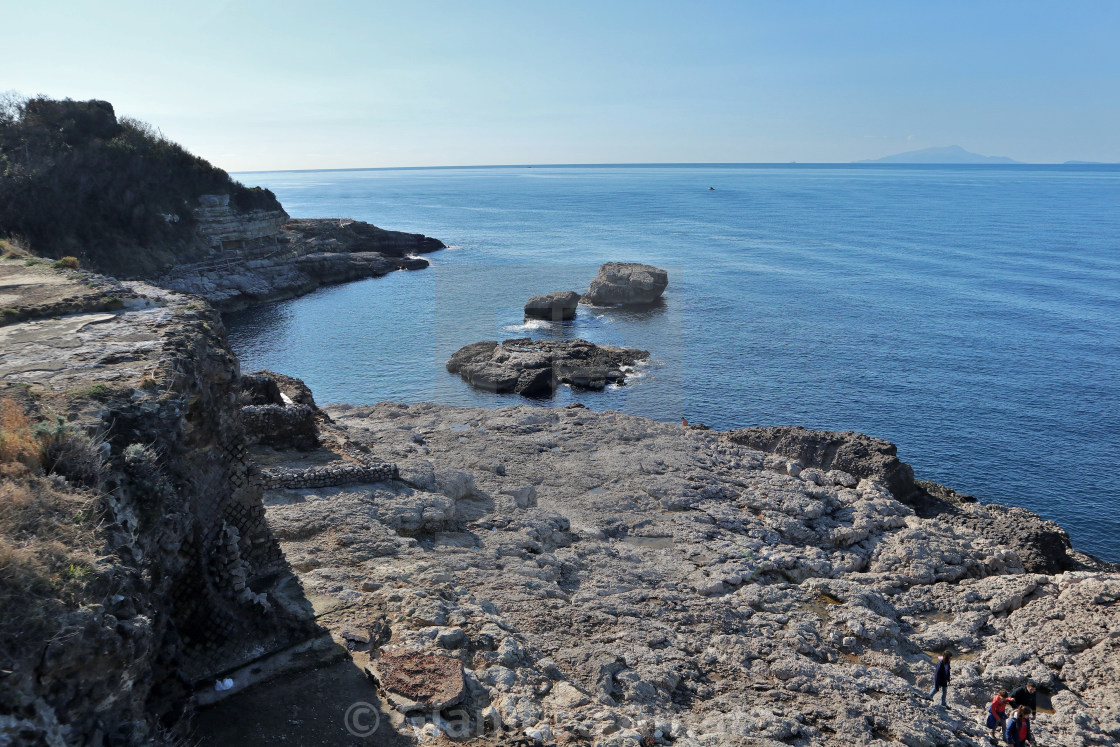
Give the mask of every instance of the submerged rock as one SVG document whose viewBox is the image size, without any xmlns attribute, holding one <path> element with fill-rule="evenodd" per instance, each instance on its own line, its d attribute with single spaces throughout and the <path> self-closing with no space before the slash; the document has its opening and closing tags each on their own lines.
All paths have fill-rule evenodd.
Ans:
<svg viewBox="0 0 1120 747">
<path fill-rule="evenodd" d="M 609 306 L 614 305 L 643 305 L 653 303 L 660 298 L 668 283 L 667 271 L 652 266 L 638 263 L 622 263 L 612 262 L 603 264 L 600 268 L 598 276 L 591 282 L 589 290 L 582 298 L 582 302 L 593 305 Z"/>
<path fill-rule="evenodd" d="M 603 390 L 608 383 L 624 384 L 626 376 L 624 368 L 649 357 L 649 351 L 596 345 L 581 339 L 562 341 L 519 338 L 502 342 L 488 341 L 471 344 L 459 349 L 446 364 L 448 372 L 458 374 L 472 386 L 497 393 L 515 393 L 527 396 L 550 396 L 558 385 L 565 384 L 581 389 Z"/>
<path fill-rule="evenodd" d="M 580 298 L 580 294 L 574 291 L 561 291 L 533 297 L 524 305 L 524 315 L 528 318 L 537 318 L 558 321 L 574 319 Z"/>
</svg>

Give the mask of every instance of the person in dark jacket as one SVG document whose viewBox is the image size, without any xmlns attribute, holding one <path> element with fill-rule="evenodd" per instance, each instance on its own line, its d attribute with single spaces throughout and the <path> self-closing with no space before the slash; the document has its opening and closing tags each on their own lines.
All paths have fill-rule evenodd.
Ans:
<svg viewBox="0 0 1120 747">
<path fill-rule="evenodd" d="M 1033 747 L 1030 728 L 1030 718 L 1032 714 L 1032 709 L 1026 706 L 1022 706 L 1017 709 L 1014 716 L 1007 722 L 1005 737 L 1007 743 L 1013 747 Z"/>
<path fill-rule="evenodd" d="M 1025 684 L 1011 692 L 1011 706 L 1015 709 L 1025 705 L 1030 708 L 1032 713 L 1037 713 L 1037 696 L 1035 683 L 1028 681 Z"/>
<path fill-rule="evenodd" d="M 951 677 L 950 665 L 951 663 L 951 652 L 945 652 L 939 659 L 939 663 L 935 672 L 933 688 L 929 694 L 928 699 L 932 700 L 939 689 L 942 691 L 941 699 L 941 706 L 946 707 L 947 690 Z"/>
</svg>

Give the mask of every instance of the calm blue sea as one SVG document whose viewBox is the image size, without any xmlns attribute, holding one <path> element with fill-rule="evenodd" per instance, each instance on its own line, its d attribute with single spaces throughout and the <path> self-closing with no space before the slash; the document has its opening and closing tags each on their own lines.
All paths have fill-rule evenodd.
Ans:
<svg viewBox="0 0 1120 747">
<path fill-rule="evenodd" d="M 239 180 L 272 188 L 293 217 L 347 217 L 439 238 L 453 248 L 429 256 L 432 268 L 323 289 L 301 299 L 259 307 L 227 317 L 231 340 L 247 371 L 267 367 L 306 379 L 320 402 L 423 401 L 493 407 L 524 402 L 517 396 L 479 393 L 443 369 L 448 356 L 467 342 L 525 336 L 573 337 L 649 349 L 653 359 L 628 386 L 599 393 L 562 392 L 546 406 L 578 402 L 673 422 L 683 417 L 721 429 L 776 424 L 861 431 L 891 440 L 918 475 L 990 501 L 1024 506 L 1066 526 L 1078 548 L 1120 562 L 1120 509 L 1113 472 L 1120 460 L 1120 167 L 701 166 L 518 167 L 243 173 Z M 640 313 L 583 309 L 571 324 L 523 324 L 521 307 L 529 296 L 555 290 L 585 290 L 602 261 L 644 261 L 670 270 L 664 307 Z"/>
</svg>

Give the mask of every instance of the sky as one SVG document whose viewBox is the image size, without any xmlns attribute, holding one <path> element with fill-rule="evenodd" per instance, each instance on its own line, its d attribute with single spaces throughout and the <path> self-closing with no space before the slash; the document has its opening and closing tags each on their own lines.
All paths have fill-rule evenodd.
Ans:
<svg viewBox="0 0 1120 747">
<path fill-rule="evenodd" d="M 284 2 L 197 0 L 187 3 L 50 0 L 0 0 L 0 91 L 112 101 L 118 113 L 147 121 L 193 152 L 230 171 L 415 166 L 565 163 L 845 162 L 935 146 L 959 145 L 970 151 L 1037 163 L 1080 160 L 1120 163 L 1120 2 L 805 2 L 678 2 L 599 0 Z"/>
</svg>

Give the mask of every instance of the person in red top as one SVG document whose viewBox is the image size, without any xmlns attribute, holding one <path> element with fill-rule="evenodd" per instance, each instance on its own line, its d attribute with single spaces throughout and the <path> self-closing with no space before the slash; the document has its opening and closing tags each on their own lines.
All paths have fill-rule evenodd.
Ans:
<svg viewBox="0 0 1120 747">
<path fill-rule="evenodd" d="M 986 727 L 990 730 L 992 738 L 997 738 L 1004 730 L 1006 723 L 1006 712 L 1008 701 L 1008 695 L 1006 689 L 1000 691 L 994 697 L 992 702 L 989 706 L 987 712 Z"/>
<path fill-rule="evenodd" d="M 1005 735 L 1006 741 L 1013 747 L 1033 747 L 1033 742 L 1031 738 L 1030 725 L 1031 709 L 1026 706 L 1021 706 L 1007 725 Z"/>
</svg>

